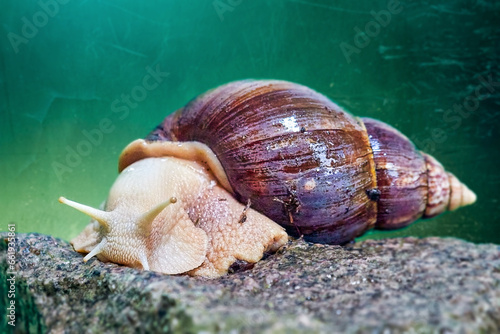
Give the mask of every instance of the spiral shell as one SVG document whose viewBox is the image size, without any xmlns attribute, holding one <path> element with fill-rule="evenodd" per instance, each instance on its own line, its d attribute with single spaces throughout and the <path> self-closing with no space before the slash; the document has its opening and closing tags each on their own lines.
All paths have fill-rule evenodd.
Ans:
<svg viewBox="0 0 500 334">
<path fill-rule="evenodd" d="M 475 195 L 451 174 L 445 172 L 441 165 L 429 155 L 420 153 L 408 139 L 398 131 L 382 122 L 368 118 L 360 119 L 352 116 L 326 97 L 305 86 L 283 81 L 269 80 L 246 80 L 226 84 L 201 95 L 168 117 L 146 137 L 146 142 L 199 142 L 208 146 L 217 158 L 237 199 L 242 203 L 251 202 L 252 207 L 285 227 L 290 234 L 303 235 L 308 241 L 339 244 L 347 242 L 371 228 L 391 229 L 403 227 L 420 218 L 432 217 L 446 210 L 450 210 L 475 202 Z M 124 151 L 123 157 L 134 155 L 134 147 Z M 120 161 L 121 169 L 131 162 Z"/>
</svg>

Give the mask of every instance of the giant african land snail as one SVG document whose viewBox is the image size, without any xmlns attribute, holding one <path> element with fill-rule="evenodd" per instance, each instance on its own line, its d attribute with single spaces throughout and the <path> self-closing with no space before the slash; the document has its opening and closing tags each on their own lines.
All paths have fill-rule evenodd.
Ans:
<svg viewBox="0 0 500 334">
<path fill-rule="evenodd" d="M 426 218 L 475 202 L 476 195 L 442 167 L 433 157 L 418 151 L 406 137 L 385 123 L 371 119 L 353 117 L 324 96 L 304 86 L 284 81 L 248 80 L 229 83 L 203 94 L 164 120 L 145 140 L 139 139 L 128 145 L 120 156 L 119 167 L 120 175 L 110 193 L 106 208 L 110 213 L 99 211 L 62 199 L 66 203 L 80 209 L 96 219 L 73 242 L 76 251 L 89 253 L 86 259 L 96 254 L 102 259 L 166 273 L 188 272 L 193 275 L 216 276 L 223 274 L 236 259 L 257 262 L 265 251 L 273 251 L 287 242 L 287 234 L 270 219 L 285 227 L 290 234 L 301 235 L 308 241 L 341 244 L 349 241 L 371 228 L 390 229 L 405 226 L 420 218 Z M 177 198 L 177 203 L 171 205 L 171 197 Z M 230 193 L 243 204 L 236 202 Z"/>
</svg>

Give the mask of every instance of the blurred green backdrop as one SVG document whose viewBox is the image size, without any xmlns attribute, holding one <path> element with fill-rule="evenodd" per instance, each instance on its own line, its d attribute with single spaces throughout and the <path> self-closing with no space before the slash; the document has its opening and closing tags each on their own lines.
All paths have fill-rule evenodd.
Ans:
<svg viewBox="0 0 500 334">
<path fill-rule="evenodd" d="M 40 232 L 68 239 L 74 237 L 89 222 L 87 217 L 56 202 L 60 195 L 94 206 L 100 205 L 117 174 L 117 157 L 124 146 L 134 139 L 144 136 L 166 116 L 199 93 L 232 80 L 247 78 L 277 78 L 305 84 L 327 95 L 354 114 L 381 119 L 404 132 L 421 148 L 432 154 L 479 195 L 475 205 L 393 232 L 373 232 L 364 237 L 423 236 L 454 236 L 477 242 L 500 242 L 500 197 L 499 144 L 500 106 L 499 33 L 500 2 L 491 0 L 410 1 L 244 0 L 174 1 L 62 0 L 1 0 L 0 73 L 0 230 L 5 231 L 8 223 L 15 223 L 18 232 Z M 159 73 L 156 88 L 145 90 L 143 80 L 151 71 Z M 72 150 L 80 151 L 79 157 L 68 158 Z"/>
</svg>

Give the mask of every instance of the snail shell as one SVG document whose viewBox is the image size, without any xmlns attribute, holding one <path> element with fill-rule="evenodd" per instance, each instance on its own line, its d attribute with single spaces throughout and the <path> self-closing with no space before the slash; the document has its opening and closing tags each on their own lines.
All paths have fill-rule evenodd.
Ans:
<svg viewBox="0 0 500 334">
<path fill-rule="evenodd" d="M 309 241 L 338 244 L 346 243 L 371 228 L 390 229 L 403 227 L 420 218 L 426 218 L 473 203 L 476 199 L 476 195 L 449 173 L 431 156 L 417 151 L 407 137 L 385 123 L 370 118 L 355 118 L 326 97 L 304 86 L 284 81 L 266 80 L 246 80 L 226 84 L 201 95 L 176 112 L 170 115 L 144 140 L 135 141 L 125 149 L 120 159 L 120 170 L 135 161 L 151 156 L 171 155 L 185 157 L 187 152 L 178 152 L 171 142 L 190 142 L 194 149 L 188 155 L 206 163 L 228 191 L 232 191 L 241 203 L 251 201 L 252 207 L 286 228 L 289 233 L 303 236 Z"/>
</svg>

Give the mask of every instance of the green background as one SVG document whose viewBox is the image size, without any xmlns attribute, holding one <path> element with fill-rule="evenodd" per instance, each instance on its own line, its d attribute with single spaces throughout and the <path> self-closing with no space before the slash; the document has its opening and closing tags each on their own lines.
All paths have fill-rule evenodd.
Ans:
<svg viewBox="0 0 500 334">
<path fill-rule="evenodd" d="M 68 239 L 73 237 L 89 222 L 86 216 L 57 202 L 60 195 L 97 207 L 104 199 L 117 174 L 117 157 L 124 146 L 134 139 L 144 136 L 169 113 L 203 91 L 232 80 L 247 78 L 272 78 L 289 80 L 307 85 L 325 94 L 356 115 L 378 118 L 400 129 L 420 147 L 433 155 L 478 194 L 478 201 L 475 205 L 393 232 L 371 232 L 366 237 L 421 236 L 453 236 L 476 242 L 500 242 L 500 211 L 499 132 L 500 118 L 499 21 L 500 3 L 496 1 L 470 0 L 442 1 L 402 1 L 382 26 L 376 24 L 373 14 L 393 7 L 392 1 L 261 0 L 179 1 L 56 1 L 0 0 L 0 29 L 0 230 L 7 231 L 7 224 L 15 223 L 18 232 L 40 232 Z M 169 75 L 125 114 L 114 112 L 113 103 L 124 94 L 138 93 L 148 67 L 157 67 Z M 53 166 L 66 164 L 68 149 L 88 149 L 68 170 L 58 172 Z M 84 131 L 95 132 L 104 118 L 109 120 L 111 129 L 89 145 Z M 357 51 L 346 56 L 342 49 L 355 47 Z M 472 111 L 459 113 L 459 108 L 465 104 Z M 364 41 L 358 32 L 367 29 Z M 37 23 L 36 32 L 26 26 Z M 481 80 L 492 81 L 487 89 Z"/>
</svg>

